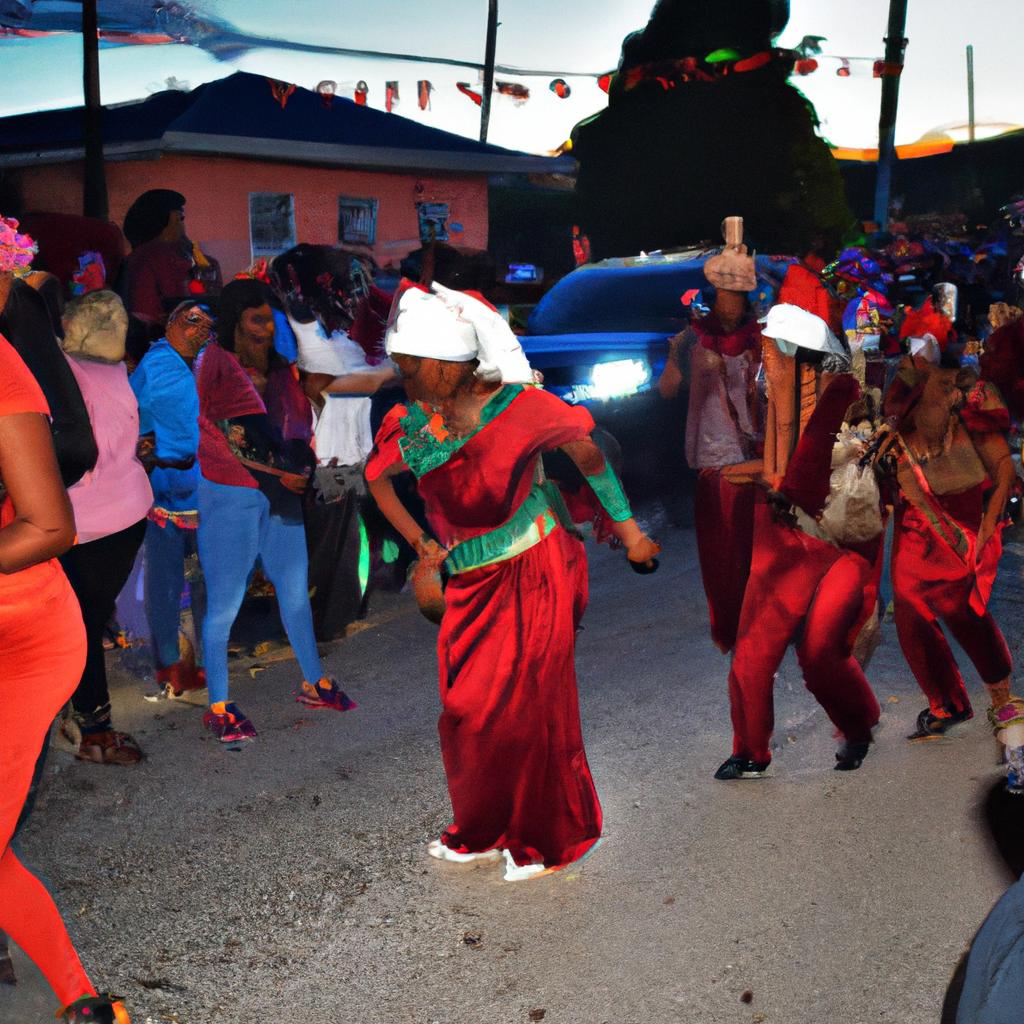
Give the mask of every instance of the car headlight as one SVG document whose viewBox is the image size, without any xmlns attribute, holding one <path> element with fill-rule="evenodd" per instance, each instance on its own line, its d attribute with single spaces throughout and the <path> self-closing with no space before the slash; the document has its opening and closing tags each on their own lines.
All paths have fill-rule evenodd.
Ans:
<svg viewBox="0 0 1024 1024">
<path fill-rule="evenodd" d="M 635 394 L 651 380 L 651 369 L 644 360 L 620 360 L 595 364 L 592 371 L 592 379 L 593 397 L 597 399 L 607 399 L 623 397 Z"/>
</svg>

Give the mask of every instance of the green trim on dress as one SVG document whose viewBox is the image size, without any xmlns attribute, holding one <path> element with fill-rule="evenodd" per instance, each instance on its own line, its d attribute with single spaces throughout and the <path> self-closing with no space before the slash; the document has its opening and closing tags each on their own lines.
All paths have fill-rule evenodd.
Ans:
<svg viewBox="0 0 1024 1024">
<path fill-rule="evenodd" d="M 404 434 L 398 442 L 404 463 L 418 479 L 445 464 L 471 439 L 505 410 L 524 389 L 522 385 L 505 385 L 481 408 L 479 425 L 470 433 L 463 437 L 455 438 L 450 435 L 441 441 L 430 429 L 430 418 L 418 402 L 410 403 L 407 415 L 399 420 Z"/>
</svg>

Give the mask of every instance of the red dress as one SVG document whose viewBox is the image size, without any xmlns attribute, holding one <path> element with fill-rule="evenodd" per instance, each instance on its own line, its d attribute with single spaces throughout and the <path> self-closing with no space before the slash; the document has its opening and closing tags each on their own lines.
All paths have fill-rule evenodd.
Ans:
<svg viewBox="0 0 1024 1024">
<path fill-rule="evenodd" d="M 492 560 L 452 575 L 446 589 L 446 608 L 438 640 L 441 701 L 440 737 L 454 820 L 441 839 L 460 853 L 508 849 L 518 865 L 541 862 L 550 867 L 563 866 L 581 857 L 600 838 L 602 815 L 583 746 L 574 662 L 575 634 L 587 602 L 587 563 L 581 541 L 541 512 L 529 524 L 541 539 L 512 556 L 487 543 L 536 498 L 538 461 L 542 452 L 589 435 L 594 426 L 590 414 L 535 388 L 505 386 L 483 410 L 480 429 L 463 442 L 447 438 L 437 418 L 429 422 L 419 407 L 395 407 L 383 421 L 365 471 L 371 481 L 395 465 L 415 471 L 431 528 L 439 541 L 452 551 L 449 562 L 478 543 Z"/>
</svg>

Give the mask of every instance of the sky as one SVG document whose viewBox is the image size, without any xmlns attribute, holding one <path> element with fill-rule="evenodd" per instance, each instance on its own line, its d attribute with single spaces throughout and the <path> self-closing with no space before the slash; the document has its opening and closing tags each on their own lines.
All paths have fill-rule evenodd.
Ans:
<svg viewBox="0 0 1024 1024">
<path fill-rule="evenodd" d="M 497 63 L 561 74 L 573 91 L 568 99 L 560 99 L 548 88 L 553 76 L 497 75 L 501 79 L 530 86 L 530 100 L 521 104 L 506 96 L 494 96 L 489 141 L 506 147 L 542 153 L 556 149 L 569 135 L 574 124 L 603 108 L 607 98 L 592 76 L 616 67 L 623 35 L 646 24 L 653 0 L 501 0 Z M 300 53 L 264 46 L 224 62 L 193 46 L 168 45 L 103 49 L 100 62 L 104 103 L 120 103 L 146 97 L 172 78 L 191 87 L 242 69 L 313 88 L 322 80 L 336 81 L 338 95 L 351 96 L 359 79 L 368 83 L 370 106 L 384 108 L 385 81 L 399 81 L 399 103 L 394 112 L 442 129 L 476 137 L 480 110 L 454 87 L 459 80 L 478 87 L 475 70 L 364 57 Z M 932 129 L 967 122 L 966 43 L 975 45 L 976 121 L 1024 124 L 1024 89 L 1020 85 L 1021 40 L 1024 36 L 1024 0 L 909 0 L 907 65 L 901 82 L 897 143 L 913 142 Z M 191 0 L 191 6 L 253 34 L 314 44 L 482 61 L 487 0 Z M 824 136 L 836 146 L 875 147 L 881 82 L 871 77 L 871 60 L 882 56 L 889 0 L 792 0 L 790 22 L 779 43 L 792 46 L 806 35 L 826 36 L 818 72 L 793 80 L 816 107 Z M 79 104 L 81 84 L 80 38 L 70 35 L 35 39 L 0 38 L 0 55 L 6 70 L 0 90 L 0 115 Z M 416 102 L 416 82 L 426 78 L 434 86 L 429 110 L 420 111 Z M 39 11 L 71 6 L 64 0 L 0 0 L 0 13 L 10 3 L 37 3 Z M 853 59 L 850 78 L 837 77 L 840 57 Z"/>
</svg>

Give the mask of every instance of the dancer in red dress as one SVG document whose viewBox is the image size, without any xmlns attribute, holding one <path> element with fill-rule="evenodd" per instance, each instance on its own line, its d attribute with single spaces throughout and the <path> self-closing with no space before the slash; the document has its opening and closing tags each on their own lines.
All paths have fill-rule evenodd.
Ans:
<svg viewBox="0 0 1024 1024">
<path fill-rule="evenodd" d="M 589 436 L 594 424 L 590 415 L 527 383 L 533 375 L 517 340 L 495 311 L 478 299 L 434 285 L 431 291 L 410 286 L 397 299 L 387 347 L 402 372 L 411 402 L 391 410 L 382 425 L 366 471 L 372 493 L 386 516 L 420 554 L 422 575 L 443 566 L 448 575 L 438 647 L 442 709 L 439 732 L 453 810 L 453 823 L 428 849 L 435 858 L 461 862 L 505 854 L 507 881 L 533 877 L 566 866 L 586 854 L 600 838 L 602 815 L 582 741 L 574 663 L 574 637 L 587 602 L 587 565 L 583 547 L 565 515 L 558 490 L 543 478 L 541 453 L 561 446 L 581 469 L 614 523 L 613 530 L 640 571 L 653 569 L 658 548 L 638 528 L 616 477 Z M 407 469 L 416 475 L 433 537 L 428 536 L 398 500 L 389 478 Z"/>
</svg>

